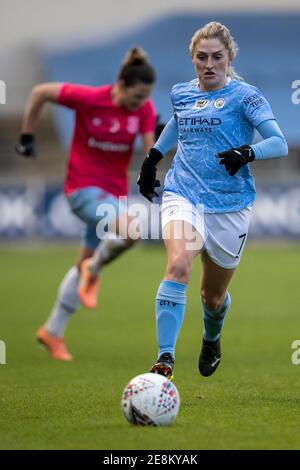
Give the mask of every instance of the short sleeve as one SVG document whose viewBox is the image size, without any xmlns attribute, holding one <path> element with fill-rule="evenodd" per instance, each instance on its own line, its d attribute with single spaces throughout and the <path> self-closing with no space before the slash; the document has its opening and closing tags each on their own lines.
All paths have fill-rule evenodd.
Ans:
<svg viewBox="0 0 300 470">
<path fill-rule="evenodd" d="M 256 128 L 259 125 L 266 120 L 275 119 L 270 105 L 267 100 L 257 88 L 251 87 L 243 98 L 242 105 L 243 112 L 248 121 Z"/>
<path fill-rule="evenodd" d="M 140 124 L 140 134 L 144 134 L 155 131 L 156 119 L 156 113 L 155 108 L 151 100 L 148 100 L 144 106 Z"/>
<path fill-rule="evenodd" d="M 80 85 L 65 83 L 61 87 L 58 98 L 58 102 L 63 105 L 72 109 L 78 110 L 86 106 L 94 105 L 98 95 L 98 90 L 96 87 L 92 87 L 84 85 Z"/>
</svg>

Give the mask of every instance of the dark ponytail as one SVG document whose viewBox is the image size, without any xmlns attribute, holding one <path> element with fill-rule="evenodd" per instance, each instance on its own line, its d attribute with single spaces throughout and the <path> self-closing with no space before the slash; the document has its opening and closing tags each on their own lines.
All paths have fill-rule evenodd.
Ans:
<svg viewBox="0 0 300 470">
<path fill-rule="evenodd" d="M 119 73 L 118 80 L 122 80 L 127 88 L 128 87 L 134 86 L 137 82 L 141 82 L 147 84 L 153 84 L 156 79 L 156 75 L 154 69 L 148 61 L 147 53 L 140 47 L 135 47 L 128 51 L 123 61 L 122 66 Z"/>
</svg>

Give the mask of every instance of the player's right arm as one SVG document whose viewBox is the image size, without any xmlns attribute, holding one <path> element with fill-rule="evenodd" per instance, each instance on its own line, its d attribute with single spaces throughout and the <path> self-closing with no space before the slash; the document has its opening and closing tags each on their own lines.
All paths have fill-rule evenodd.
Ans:
<svg viewBox="0 0 300 470">
<path fill-rule="evenodd" d="M 162 132 L 158 140 L 150 150 L 142 165 L 140 173 L 137 182 L 140 188 L 140 193 L 152 203 L 154 197 L 158 195 L 154 189 L 160 186 L 160 182 L 156 178 L 156 167 L 158 163 L 168 151 L 177 144 L 178 136 L 178 129 L 177 122 L 174 115 L 169 121 Z"/>
<path fill-rule="evenodd" d="M 60 92 L 62 85 L 61 83 L 44 83 L 35 86 L 32 90 L 28 99 L 23 116 L 21 128 L 21 132 L 18 143 L 15 148 L 18 153 L 25 157 L 34 158 L 35 156 L 34 134 L 39 117 L 45 103 L 49 102 L 56 103 L 58 102 Z"/>
<path fill-rule="evenodd" d="M 160 186 L 160 182 L 156 178 L 156 167 L 159 162 L 168 151 L 178 143 L 178 128 L 176 112 L 174 114 L 160 134 L 158 139 L 154 146 L 150 150 L 142 165 L 137 181 L 141 195 L 142 195 L 151 202 L 153 202 L 153 198 L 158 195 L 154 189 Z M 172 88 L 171 95 L 171 99 L 174 111 L 175 111 L 174 102 L 174 95 L 178 89 L 178 85 L 176 85 Z"/>
</svg>

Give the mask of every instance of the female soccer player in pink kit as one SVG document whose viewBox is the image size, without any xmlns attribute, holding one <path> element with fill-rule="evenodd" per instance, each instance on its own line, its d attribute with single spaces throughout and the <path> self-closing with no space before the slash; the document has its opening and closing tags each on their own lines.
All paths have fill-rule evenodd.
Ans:
<svg viewBox="0 0 300 470">
<path fill-rule="evenodd" d="M 128 192 L 127 173 L 136 136 L 141 133 L 144 150 L 148 152 L 155 142 L 154 133 L 156 116 L 153 104 L 149 98 L 155 81 L 155 72 L 143 50 L 139 48 L 132 48 L 125 57 L 116 84 L 94 87 L 64 83 L 47 83 L 38 85 L 33 88 L 26 107 L 23 119 L 20 138 L 15 150 L 25 157 L 35 157 L 34 133 L 39 115 L 44 104 L 50 102 L 72 108 L 76 113 L 76 120 L 64 190 L 72 212 L 85 222 L 85 233 L 78 263 L 69 270 L 60 284 L 57 300 L 47 321 L 37 332 L 37 338 L 49 351 L 53 358 L 66 361 L 73 360 L 64 342 L 64 331 L 71 316 L 81 304 L 88 308 L 96 308 L 99 282 L 99 273 L 102 267 L 117 257 L 135 242 L 122 227 L 127 227 L 130 221 L 128 216 L 119 203 L 119 197 L 126 196 Z M 97 236 L 96 227 L 100 217 L 95 214 L 100 204 L 109 204 L 117 215 L 116 222 L 117 237 L 105 237 L 101 241 Z"/>
</svg>

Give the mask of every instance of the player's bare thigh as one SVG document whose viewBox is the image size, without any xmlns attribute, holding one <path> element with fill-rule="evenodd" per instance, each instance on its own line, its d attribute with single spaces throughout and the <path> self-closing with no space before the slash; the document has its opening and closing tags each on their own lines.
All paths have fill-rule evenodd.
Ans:
<svg viewBox="0 0 300 470">
<path fill-rule="evenodd" d="M 203 240 L 201 236 L 192 225 L 185 221 L 177 220 L 172 220 L 163 227 L 163 238 L 168 258 L 164 280 L 171 280 L 184 283 L 188 283 L 189 278 L 192 270 L 193 259 L 198 255 L 203 245 Z"/>
<path fill-rule="evenodd" d="M 200 282 L 201 296 L 202 302 L 214 310 L 218 309 L 224 302 L 228 286 L 231 280 L 236 268 L 230 269 L 226 269 L 219 266 L 211 260 L 205 250 L 201 255 L 202 262 L 201 277 Z"/>
</svg>

